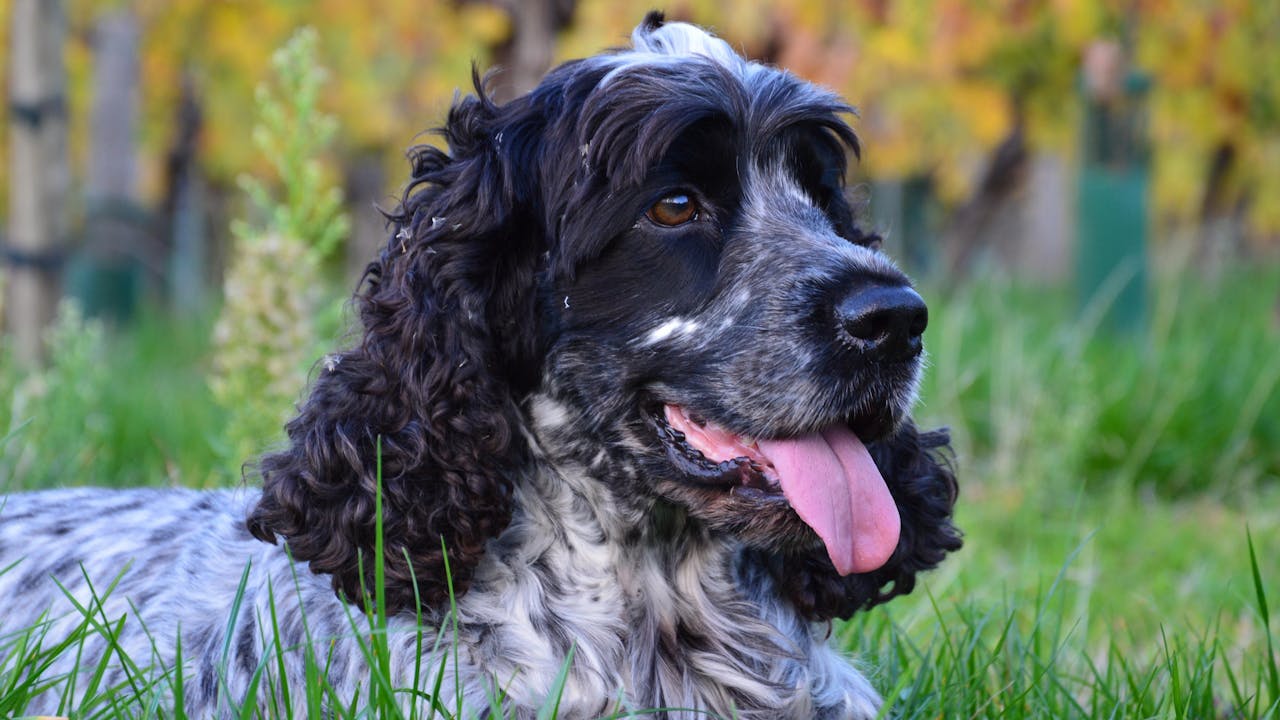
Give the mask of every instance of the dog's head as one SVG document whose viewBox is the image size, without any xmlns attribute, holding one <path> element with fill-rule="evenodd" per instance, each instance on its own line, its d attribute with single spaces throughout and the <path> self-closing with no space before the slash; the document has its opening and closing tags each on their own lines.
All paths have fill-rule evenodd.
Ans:
<svg viewBox="0 0 1280 720">
<path fill-rule="evenodd" d="M 323 370 L 289 430 L 291 448 L 263 459 L 264 496 L 249 521 L 256 536 L 287 539 L 294 556 L 333 576 L 335 588 L 354 600 L 371 586 L 377 437 L 380 441 L 389 601 L 411 607 L 416 590 L 428 608 L 447 602 L 441 540 L 447 548 L 455 587 L 463 591 L 485 544 L 510 521 L 512 488 L 534 470 L 530 434 L 608 477 L 609 489 L 630 506 L 675 508 L 710 530 L 741 539 L 808 617 L 842 616 L 911 589 L 916 572 L 934 565 L 960 541 L 950 522 L 955 477 L 932 453 L 947 442 L 944 434 L 918 434 L 908 417 L 920 369 L 927 309 L 906 278 L 878 250 L 878 238 L 859 229 L 844 188 L 847 158 L 859 150 L 841 99 L 779 70 L 751 63 L 702 30 L 651 14 L 633 35 L 634 48 L 564 64 L 528 95 L 500 107 L 479 93 L 456 104 L 443 131 L 450 153 L 426 146 L 413 150 L 414 177 L 392 221 L 393 234 L 358 295 L 364 338 Z"/>
</svg>

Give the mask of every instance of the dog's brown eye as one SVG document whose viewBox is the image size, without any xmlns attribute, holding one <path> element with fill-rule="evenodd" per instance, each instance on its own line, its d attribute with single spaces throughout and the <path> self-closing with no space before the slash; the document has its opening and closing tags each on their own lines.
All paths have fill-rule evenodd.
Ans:
<svg viewBox="0 0 1280 720">
<path fill-rule="evenodd" d="M 664 197 L 656 202 L 646 213 L 650 220 L 660 225 L 671 227 L 677 226 L 691 221 L 697 217 L 698 207 L 692 197 L 682 192 Z"/>
</svg>

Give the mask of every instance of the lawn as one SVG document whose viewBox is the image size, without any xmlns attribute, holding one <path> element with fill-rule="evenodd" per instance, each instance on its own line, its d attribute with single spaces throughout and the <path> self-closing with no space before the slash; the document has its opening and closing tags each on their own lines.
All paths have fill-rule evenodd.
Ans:
<svg viewBox="0 0 1280 720">
<path fill-rule="evenodd" d="M 1117 334 L 1096 326 L 1062 290 L 1030 289 L 991 276 L 945 292 L 925 290 L 933 317 L 925 339 L 931 358 L 917 415 L 924 425 L 951 425 L 962 489 L 957 513 L 967 544 L 912 594 L 833 630 L 859 656 L 886 697 L 888 717 L 1049 717 L 1280 718 L 1280 681 L 1267 605 L 1280 603 L 1280 329 L 1273 313 L 1280 269 L 1241 268 L 1211 280 L 1180 274 L 1165 274 L 1155 288 L 1147 331 Z M 190 323 L 154 314 L 122 332 L 106 333 L 70 314 L 61 321 L 56 362 L 40 376 L 22 376 L 7 357 L 0 364 L 0 490 L 71 483 L 224 485 L 239 482 L 240 457 L 231 457 L 223 428 L 226 416 L 207 389 L 211 322 Z M 19 638 L 0 640 L 0 714 L 21 713 L 21 700 L 39 681 L 40 653 L 15 653 Z M 116 690 L 89 715 L 173 714 L 130 698 L 152 697 L 145 688 Z"/>
<path fill-rule="evenodd" d="M 1156 289 L 1147 332 L 1119 334 L 1099 327 L 1061 291 L 1031 290 L 992 278 L 933 300 L 934 317 L 927 339 L 933 360 L 923 394 L 922 417 L 953 426 L 963 486 L 957 521 L 966 532 L 966 548 L 931 577 L 917 595 L 850 625 L 846 637 L 889 669 L 881 684 L 901 717 L 1276 717 L 1280 691 L 1263 600 L 1280 586 L 1280 351 L 1280 328 L 1270 310 L 1280 283 L 1276 269 L 1242 269 L 1211 281 L 1183 275 L 1165 275 Z M 1250 554 L 1250 536 L 1257 561 L 1257 578 Z"/>
</svg>

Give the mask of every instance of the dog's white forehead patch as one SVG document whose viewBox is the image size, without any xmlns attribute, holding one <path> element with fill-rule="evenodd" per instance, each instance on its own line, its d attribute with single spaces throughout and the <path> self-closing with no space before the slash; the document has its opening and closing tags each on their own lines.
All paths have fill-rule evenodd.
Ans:
<svg viewBox="0 0 1280 720">
<path fill-rule="evenodd" d="M 655 28 L 644 23 L 634 30 L 631 37 L 634 50 L 639 53 L 678 57 L 701 56 L 711 59 L 729 69 L 742 72 L 751 64 L 742 58 L 727 42 L 694 25 L 678 22 L 670 22 Z"/>
<path fill-rule="evenodd" d="M 679 22 L 669 22 L 656 27 L 641 23 L 632 33 L 632 50 L 613 55 L 599 56 L 599 61 L 611 64 L 612 68 L 601 81 L 601 86 L 608 85 L 620 73 L 637 66 L 673 64 L 694 57 L 706 58 L 722 66 L 738 76 L 748 78 L 763 67 L 744 59 L 725 41 L 697 26 Z"/>
</svg>

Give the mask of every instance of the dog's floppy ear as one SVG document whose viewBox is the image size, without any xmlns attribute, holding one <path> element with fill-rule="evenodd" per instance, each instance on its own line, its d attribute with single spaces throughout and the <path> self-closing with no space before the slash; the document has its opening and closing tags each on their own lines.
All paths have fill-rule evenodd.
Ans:
<svg viewBox="0 0 1280 720">
<path fill-rule="evenodd" d="M 870 573 L 840 577 L 824 552 L 796 555 L 775 555 L 764 560 L 782 592 L 787 595 L 800 613 L 813 620 L 846 619 L 860 609 L 867 609 L 914 590 L 917 573 L 937 567 L 947 552 L 958 550 L 962 544 L 960 531 L 952 524 L 952 512 L 959 490 L 949 457 L 949 433 L 944 429 L 922 433 L 908 420 L 894 435 L 870 445 L 869 449 L 895 500 L 901 517 L 901 536 L 897 548 L 885 565 Z"/>
<path fill-rule="evenodd" d="M 268 542 L 284 539 L 295 559 L 309 562 L 313 572 L 330 574 L 336 591 L 350 601 L 363 602 L 374 592 L 376 442 L 381 438 L 381 472 L 387 601 L 395 609 L 414 607 L 416 587 L 426 611 L 448 607 L 448 589 L 442 538 L 457 594 L 465 592 L 487 540 L 501 532 L 511 520 L 513 485 L 530 470 L 530 453 L 522 429 L 518 398 L 537 380 L 534 271 L 545 245 L 530 214 L 526 174 L 516 170 L 536 133 L 520 124 L 517 105 L 497 106 L 487 98 L 477 78 L 478 95 L 456 102 L 442 131 L 450 152 L 424 145 L 410 151 L 414 174 L 399 207 L 389 216 L 392 235 L 378 258 L 368 266 L 355 302 L 364 332 L 357 346 L 326 359 L 296 417 L 286 426 L 290 447 L 260 460 L 263 494 L 247 521 L 251 533 Z"/>
</svg>

